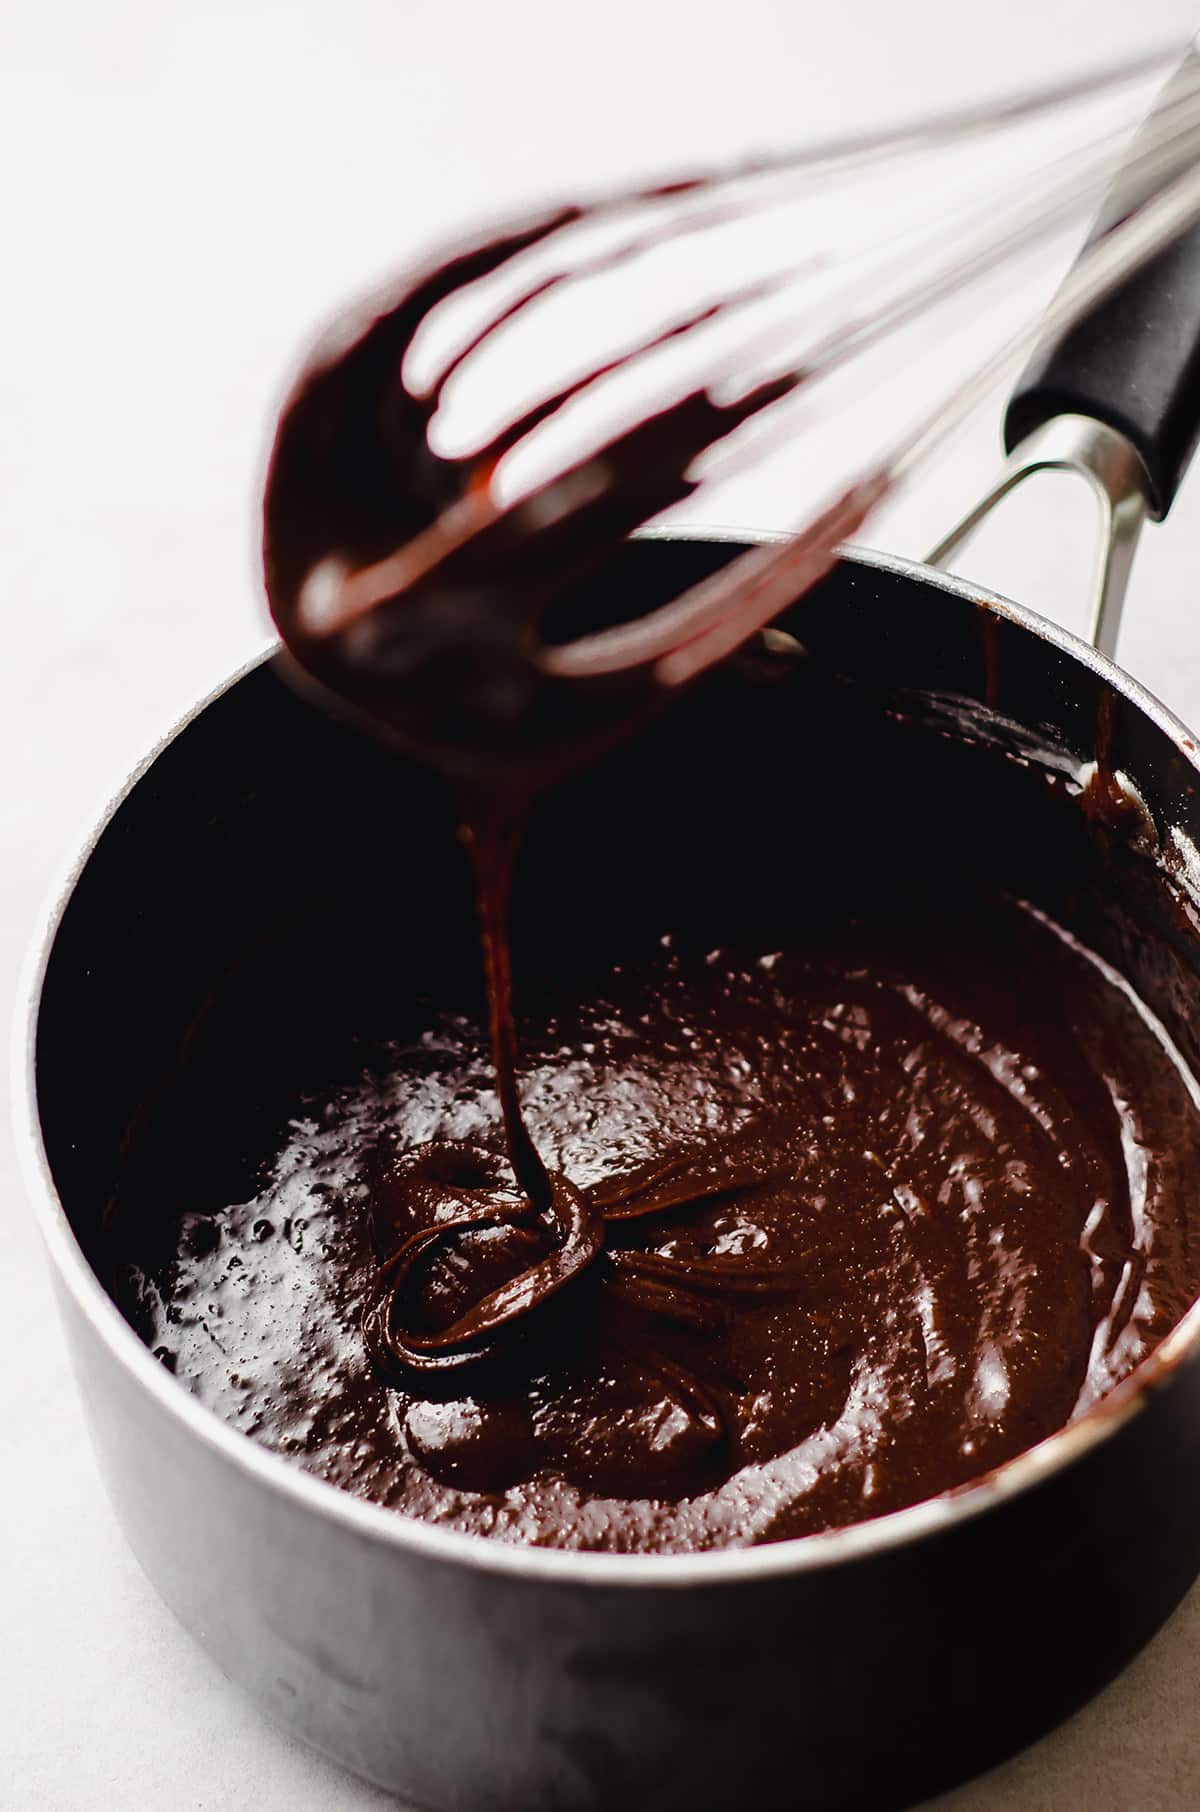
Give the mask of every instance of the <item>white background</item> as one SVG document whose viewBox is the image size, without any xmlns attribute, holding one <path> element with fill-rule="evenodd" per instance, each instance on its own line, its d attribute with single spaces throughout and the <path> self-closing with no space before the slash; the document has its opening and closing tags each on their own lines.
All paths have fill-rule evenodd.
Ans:
<svg viewBox="0 0 1200 1812">
<path fill-rule="evenodd" d="M 1026 82 L 1189 27 L 1187 0 L 1009 0 L 866 4 L 609 0 L 592 10 L 560 1 L 343 0 L 339 7 L 229 0 L 183 9 L 155 0 L 47 0 L 21 9 L 11 0 L 0 14 L 0 710 L 0 1009 L 7 1013 L 40 901 L 105 798 L 157 733 L 267 637 L 254 560 L 256 485 L 273 410 L 296 354 L 324 315 L 434 235 L 530 196 L 646 167 L 675 165 Z M 119 1538 L 95 1474 L 7 1134 L 0 1131 L 0 1807 L 45 1812 L 134 1805 L 292 1812 L 391 1805 L 268 1728 L 171 1622 Z M 942 1803 L 957 1812 L 1112 1807 L 1143 1812 L 1200 1805 L 1200 1595 L 1194 1594 L 1152 1648 L 1088 1712 L 1022 1758 Z M 1200 478 L 1192 477 L 1168 523 L 1146 537 L 1121 659 L 1185 718 L 1200 723 Z M 969 564 L 973 575 L 1072 623 L 1081 607 L 1090 517 L 1081 500 L 1054 490 L 1014 507 Z M 936 469 L 870 527 L 871 543 L 918 556 L 984 485 L 998 457 L 998 398 Z M 777 526 L 784 498 L 769 483 L 738 495 L 742 524 Z"/>
</svg>

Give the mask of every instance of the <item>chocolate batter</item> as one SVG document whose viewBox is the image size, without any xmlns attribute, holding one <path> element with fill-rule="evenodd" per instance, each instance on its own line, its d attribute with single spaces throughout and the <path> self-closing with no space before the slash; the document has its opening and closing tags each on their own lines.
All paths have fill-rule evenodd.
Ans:
<svg viewBox="0 0 1200 1812">
<path fill-rule="evenodd" d="M 145 1335 L 185 1384 L 236 1427 L 347 1489 L 441 1525 L 519 1543 L 664 1552 L 775 1540 L 869 1517 L 947 1489 L 1016 1454 L 1088 1407 L 1177 1321 L 1197 1284 L 1200 1252 L 1176 1211 L 1200 1165 L 1197 1093 L 1157 1026 L 1113 974 L 1030 907 L 965 885 L 853 923 L 708 947 L 672 937 L 627 953 L 586 991 L 526 983 L 520 1024 L 526 1124 L 552 1178 L 551 1207 L 532 1210 L 507 1160 L 485 1029 L 466 1015 L 437 1016 L 405 1046 L 358 1046 L 361 1079 L 302 1099 L 246 1199 L 183 1216 L 177 1249 L 163 1264 L 129 1270 Z"/>
</svg>

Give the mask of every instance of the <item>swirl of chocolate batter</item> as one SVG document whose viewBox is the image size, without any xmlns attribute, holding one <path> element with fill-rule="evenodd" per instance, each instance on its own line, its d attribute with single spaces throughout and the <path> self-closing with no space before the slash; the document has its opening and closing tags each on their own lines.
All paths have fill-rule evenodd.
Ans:
<svg viewBox="0 0 1200 1812">
<path fill-rule="evenodd" d="M 406 1230 L 380 1269 L 378 1293 L 363 1319 L 371 1358 L 385 1375 L 417 1370 L 481 1365 L 556 1293 L 594 1263 L 605 1250 L 605 1228 L 763 1187 L 788 1170 L 787 1134 L 756 1124 L 740 1137 L 715 1142 L 698 1156 L 677 1156 L 652 1166 L 648 1173 L 598 1184 L 584 1196 L 561 1174 L 550 1178 L 550 1206 L 535 1218 L 530 1202 L 499 1194 L 495 1166 L 483 1148 L 435 1144 L 412 1153 L 390 1173 L 391 1214 L 376 1213 L 376 1237 L 400 1224 Z M 550 1251 L 436 1332 L 414 1333 L 401 1326 L 402 1300 L 418 1265 L 447 1241 L 468 1233 L 506 1233 L 511 1248 L 539 1247 L 538 1222 L 560 1237 Z M 713 1312 L 691 1299 L 716 1291 L 732 1297 L 787 1294 L 795 1288 L 800 1270 L 796 1265 L 754 1266 L 739 1257 L 684 1263 L 616 1248 L 609 1251 L 604 1280 L 628 1298 L 663 1316 L 701 1326 L 713 1323 Z M 462 1212 L 445 1218 L 449 1203 L 461 1204 Z"/>
<path fill-rule="evenodd" d="M 436 1144 L 409 1152 L 395 1162 L 373 1198 L 373 1223 L 377 1245 L 401 1235 L 399 1244 L 383 1264 L 363 1323 L 369 1351 L 379 1371 L 403 1389 L 414 1371 L 484 1366 L 508 1356 L 514 1331 L 536 1340 L 546 1306 L 562 1287 L 595 1266 L 595 1292 L 589 1313 L 607 1329 L 601 1340 L 611 1363 L 642 1362 L 652 1389 L 670 1388 L 678 1410 L 692 1425 L 689 1458 L 737 1455 L 743 1433 L 727 1387 L 704 1377 L 704 1350 L 688 1365 L 666 1349 L 657 1322 L 703 1339 L 728 1331 L 730 1317 L 828 1288 L 828 1263 L 842 1252 L 837 1243 L 756 1259 L 757 1247 L 729 1248 L 723 1255 L 675 1257 L 668 1251 L 605 1243 L 605 1235 L 650 1217 L 673 1216 L 676 1223 L 714 1205 L 747 1203 L 786 1180 L 796 1161 L 785 1125 L 772 1126 L 762 1114 L 737 1134 L 601 1181 L 583 1194 L 559 1174 L 551 1181 L 561 1243 L 526 1269 L 481 1296 L 464 1313 L 456 1313 L 460 1292 L 474 1293 L 495 1265 L 540 1244 L 526 1202 L 497 1203 L 496 1163 L 482 1146 Z M 412 1290 L 434 1333 L 399 1332 L 399 1310 L 417 1263 L 451 1240 L 461 1260 L 452 1282 L 426 1274 L 424 1291 Z M 622 1305 L 646 1322 L 635 1346 L 623 1330 Z M 462 1235 L 486 1236 L 463 1261 Z M 445 1219 L 447 1198 L 463 1201 L 463 1213 Z"/>
<path fill-rule="evenodd" d="M 494 1171 L 485 1152 L 464 1148 L 434 1146 L 413 1154 L 418 1162 L 408 1170 L 408 1206 L 432 1195 L 434 1204 L 413 1231 L 407 1231 L 380 1269 L 378 1295 L 364 1316 L 364 1332 L 370 1354 L 384 1375 L 480 1364 L 520 1324 L 587 1268 L 603 1249 L 603 1224 L 592 1205 L 564 1178 L 554 1178 L 548 1205 L 534 1221 L 531 1203 L 519 1197 L 510 1203 L 497 1193 Z M 526 1269 L 484 1294 L 452 1322 L 428 1332 L 413 1331 L 399 1322 L 404 1293 L 415 1269 L 449 1241 L 458 1246 L 466 1233 L 504 1235 L 510 1250 L 540 1246 L 538 1222 L 559 1238 L 549 1252 Z M 463 1201 L 464 1212 L 445 1218 L 447 1201 Z M 473 1181 L 460 1180 L 469 1166 Z"/>
</svg>

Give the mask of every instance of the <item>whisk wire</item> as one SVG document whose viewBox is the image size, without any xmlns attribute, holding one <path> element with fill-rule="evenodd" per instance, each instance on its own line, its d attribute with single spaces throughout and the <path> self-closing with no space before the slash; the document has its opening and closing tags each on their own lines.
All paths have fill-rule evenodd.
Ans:
<svg viewBox="0 0 1200 1812">
<path fill-rule="evenodd" d="M 979 197 L 840 268 L 821 248 L 749 275 L 740 271 L 700 303 L 667 314 L 581 374 L 549 382 L 544 395 L 511 411 L 461 463 L 469 477 L 462 495 L 405 546 L 354 571 L 325 572 L 306 627 L 313 636 L 336 636 L 391 599 L 494 542 L 497 530 L 519 510 L 525 527 L 552 529 L 562 547 L 573 524 L 618 523 L 626 530 L 756 458 L 779 439 L 812 388 L 1065 226 L 1109 175 L 1131 125 L 1125 120 L 1040 168 L 1036 188 L 1002 187 L 983 214 Z M 1086 250 L 1041 321 L 1028 323 L 950 395 L 925 411 L 826 506 L 807 512 L 799 533 L 783 545 L 756 549 L 648 617 L 559 646 L 535 646 L 534 658 L 548 676 L 582 678 L 650 663 L 663 684 L 681 684 L 766 622 L 831 564 L 839 542 L 857 531 L 872 507 L 939 447 L 1020 350 L 1045 331 L 1059 331 L 1200 216 L 1200 85 L 1189 81 L 1166 99 L 1139 135 L 1121 174 L 1131 211 Z M 405 306 L 414 322 L 409 357 L 440 307 L 470 287 L 486 312 L 425 379 L 404 379 L 408 394 L 431 422 L 451 378 L 458 378 L 510 328 L 568 287 L 630 267 L 668 243 L 705 235 L 795 200 L 795 186 L 821 173 L 906 158 L 1121 89 L 1151 73 L 1163 60 L 1155 54 L 970 113 L 950 113 L 899 132 L 861 134 L 546 211 L 465 248 L 410 289 Z M 670 350 L 697 354 L 694 370 L 676 371 L 666 394 L 643 393 L 633 423 L 605 429 L 587 453 L 570 448 L 525 492 L 503 501 L 495 487 L 498 471 L 549 427 L 559 429 L 581 399 L 596 401 L 610 382 Z M 628 457 L 638 447 L 650 457 L 668 445 L 684 461 L 673 481 L 631 481 Z M 616 228 L 615 241 L 581 248 L 574 233 L 599 219 Z M 823 269 L 833 282 L 814 302 L 803 282 Z M 758 308 L 788 301 L 788 318 L 759 324 Z M 490 282 L 508 283 L 507 298 L 488 307 Z M 727 342 L 714 356 L 718 328 Z"/>
</svg>

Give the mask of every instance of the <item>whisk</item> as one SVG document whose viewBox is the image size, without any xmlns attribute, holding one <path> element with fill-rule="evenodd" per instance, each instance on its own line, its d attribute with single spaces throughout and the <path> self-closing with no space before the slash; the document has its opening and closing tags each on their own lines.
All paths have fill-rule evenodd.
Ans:
<svg viewBox="0 0 1200 1812">
<path fill-rule="evenodd" d="M 862 135 L 542 210 L 436 253 L 332 333 L 282 414 L 267 487 L 264 542 L 268 592 L 275 619 L 304 670 L 396 728 L 407 711 L 440 746 L 488 740 L 479 726 L 502 723 L 517 737 L 536 711 L 570 719 L 581 682 L 633 677 L 659 690 L 680 687 L 737 646 L 820 578 L 872 509 L 939 449 L 1013 357 L 1043 332 L 1058 333 L 1200 217 L 1200 60 L 1188 58 L 1129 147 L 1131 92 L 1165 63 L 1161 53 L 1020 98 L 893 132 Z M 937 403 L 919 408 L 886 445 L 865 435 L 858 463 L 832 495 L 805 503 L 785 541 L 754 549 L 646 615 L 564 630 L 555 608 L 608 563 L 631 530 L 816 428 L 837 375 L 905 364 L 905 332 L 970 297 L 1094 203 L 1123 151 L 1115 222 L 1088 246 L 1054 297 Z M 885 245 L 846 245 L 840 197 L 866 179 L 892 184 L 898 225 Z M 1035 134 L 1033 167 L 979 173 L 953 155 L 973 142 L 995 155 L 1024 126 Z M 1121 119 L 1096 121 L 1068 151 L 1049 155 L 1035 135 L 1121 101 Z M 918 181 L 938 157 L 936 208 Z"/>
</svg>

